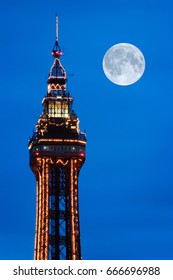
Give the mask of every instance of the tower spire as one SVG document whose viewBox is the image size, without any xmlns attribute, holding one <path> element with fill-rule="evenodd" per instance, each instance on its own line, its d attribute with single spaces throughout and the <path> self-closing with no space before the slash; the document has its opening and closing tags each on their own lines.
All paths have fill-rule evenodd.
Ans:
<svg viewBox="0 0 173 280">
<path fill-rule="evenodd" d="M 58 44 L 58 17 L 56 13 L 56 41 Z"/>
<path fill-rule="evenodd" d="M 58 17 L 56 13 L 56 37 L 55 44 L 52 51 L 52 55 L 56 58 L 56 57 L 59 58 L 63 55 L 63 54 L 60 47 L 58 43 Z"/>
</svg>

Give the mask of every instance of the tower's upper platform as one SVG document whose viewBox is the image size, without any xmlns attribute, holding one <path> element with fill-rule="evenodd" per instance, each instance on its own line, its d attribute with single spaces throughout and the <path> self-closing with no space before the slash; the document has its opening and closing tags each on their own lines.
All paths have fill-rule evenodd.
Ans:
<svg viewBox="0 0 173 280">
<path fill-rule="evenodd" d="M 67 78 L 65 69 L 62 65 L 60 59 L 62 55 L 62 52 L 58 42 L 58 37 L 57 24 L 56 25 L 56 39 L 55 44 L 52 51 L 52 55 L 54 60 L 48 76 L 48 86 L 47 93 L 42 102 L 43 106 L 43 111 L 40 117 L 36 126 L 36 131 L 33 135 L 29 143 L 29 147 L 31 151 L 35 148 L 39 146 L 45 145 L 62 145 L 65 141 L 67 145 L 77 145 L 85 147 L 86 141 L 86 137 L 85 133 L 80 132 L 79 125 L 79 120 L 77 116 L 72 107 L 73 101 L 73 97 L 71 97 L 69 92 L 67 92 L 66 88 Z M 55 22 L 57 23 L 57 17 Z"/>
</svg>

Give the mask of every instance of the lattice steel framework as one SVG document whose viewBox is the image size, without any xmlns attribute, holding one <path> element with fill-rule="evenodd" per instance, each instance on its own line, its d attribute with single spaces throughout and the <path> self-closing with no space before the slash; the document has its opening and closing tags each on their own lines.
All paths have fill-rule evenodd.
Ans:
<svg viewBox="0 0 173 280">
<path fill-rule="evenodd" d="M 85 156 L 86 134 L 79 131 L 79 121 L 72 107 L 73 99 L 66 90 L 66 73 L 60 62 L 60 58 L 62 54 L 61 50 L 58 44 L 58 39 L 56 35 L 56 40 L 52 54 L 55 59 L 48 78 L 48 91 L 43 100 L 43 112 L 40 117 L 36 126 L 36 130 L 29 142 L 30 158 L 30 166 L 36 178 L 36 223 L 35 246 L 35 251 L 34 258 L 37 260 L 46 260 L 50 259 L 55 260 L 68 259 L 77 260 L 81 259 L 80 233 L 79 216 L 78 179 L 80 169 L 85 160 Z"/>
</svg>

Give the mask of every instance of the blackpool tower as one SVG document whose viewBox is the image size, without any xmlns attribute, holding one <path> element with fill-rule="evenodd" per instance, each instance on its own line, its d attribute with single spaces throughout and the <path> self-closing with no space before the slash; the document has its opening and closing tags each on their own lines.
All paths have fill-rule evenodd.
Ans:
<svg viewBox="0 0 173 280">
<path fill-rule="evenodd" d="M 67 81 L 66 72 L 60 61 L 62 54 L 58 41 L 58 17 L 56 17 L 56 39 L 52 54 L 54 61 L 49 74 L 47 83 L 48 85 L 47 93 L 42 102 L 43 107 L 43 111 L 36 125 L 36 130 L 29 141 L 30 165 L 36 179 L 36 224 L 35 245 L 34 260 L 81 260 L 80 232 L 79 213 L 78 178 L 80 170 L 85 160 L 85 156 L 86 134 L 79 131 L 79 120 L 72 107 L 73 99 L 66 89 L 66 83 Z"/>
</svg>

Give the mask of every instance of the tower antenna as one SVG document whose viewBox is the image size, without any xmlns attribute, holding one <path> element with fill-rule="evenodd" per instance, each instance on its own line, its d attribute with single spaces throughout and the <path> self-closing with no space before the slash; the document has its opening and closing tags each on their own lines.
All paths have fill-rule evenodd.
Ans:
<svg viewBox="0 0 173 280">
<path fill-rule="evenodd" d="M 56 41 L 58 44 L 58 17 L 56 13 Z"/>
<path fill-rule="evenodd" d="M 55 44 L 52 51 L 52 55 L 55 57 L 61 58 L 59 57 L 62 56 L 63 53 L 62 52 L 60 47 L 58 43 L 58 16 L 56 13 L 56 37 Z"/>
</svg>

